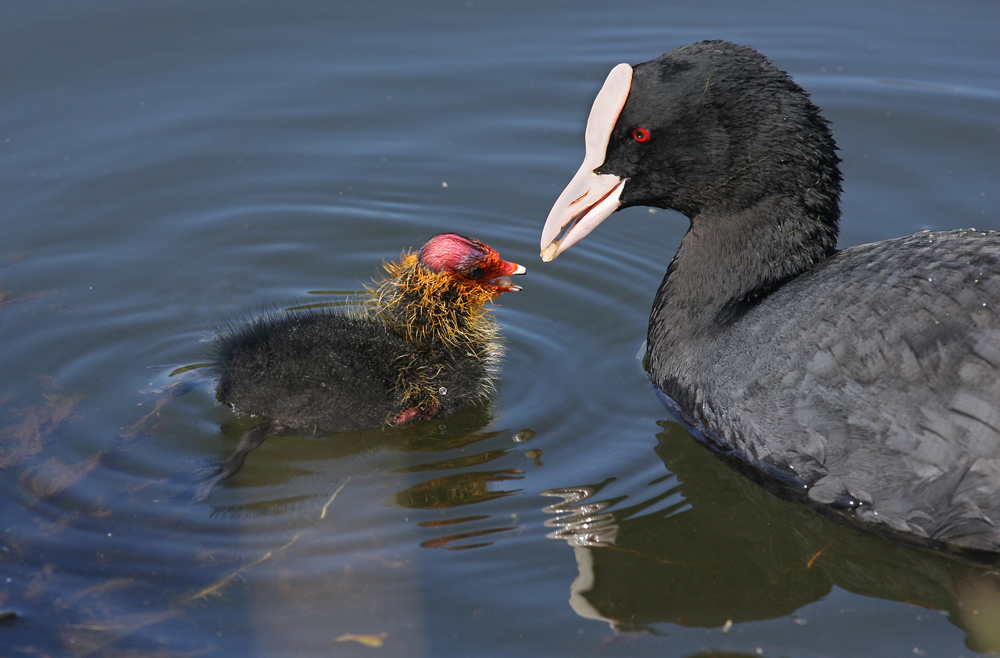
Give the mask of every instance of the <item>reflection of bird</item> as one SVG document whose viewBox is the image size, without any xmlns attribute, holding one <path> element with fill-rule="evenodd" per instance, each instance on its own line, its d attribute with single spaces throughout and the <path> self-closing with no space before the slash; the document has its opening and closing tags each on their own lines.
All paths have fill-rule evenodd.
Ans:
<svg viewBox="0 0 1000 658">
<path fill-rule="evenodd" d="M 965 643 L 976 651 L 1000 650 L 1000 575 L 994 568 L 974 566 L 949 556 L 884 541 L 876 535 L 830 524 L 827 520 L 769 494 L 745 479 L 726 477 L 726 467 L 693 442 L 680 424 L 662 420 L 655 453 L 673 476 L 663 476 L 652 462 L 632 468 L 631 484 L 610 479 L 602 483 L 541 492 L 566 500 L 542 510 L 555 515 L 544 523 L 557 531 L 546 536 L 565 539 L 573 549 L 579 574 L 570 587 L 570 607 L 583 618 L 607 620 L 617 631 L 639 631 L 664 622 L 689 627 L 717 628 L 757 620 L 784 618 L 829 595 L 834 587 L 843 595 L 902 602 L 911 606 L 947 612 L 947 620 L 966 631 Z M 893 615 L 891 604 L 885 604 L 879 614 Z"/>
<path fill-rule="evenodd" d="M 397 425 L 444 416 L 490 392 L 502 352 L 498 327 L 483 304 L 506 291 L 520 290 L 509 277 L 524 273 L 524 267 L 502 260 L 497 252 L 480 241 L 454 234 L 441 234 L 428 241 L 417 254 L 405 253 L 400 261 L 385 265 L 388 276 L 372 287 L 365 306 L 346 312 L 308 310 L 265 315 L 221 335 L 215 347 L 221 376 L 216 397 L 240 411 L 269 419 L 245 432 L 235 453 L 205 474 L 208 482 L 201 492 L 207 494 L 215 483 L 238 472 L 247 454 L 272 434 L 338 432 Z"/>
<path fill-rule="evenodd" d="M 644 205 L 679 210 L 691 223 L 655 297 L 648 333 L 648 367 L 654 384 L 713 448 L 748 466 L 756 476 L 882 529 L 972 549 L 1000 552 L 1000 240 L 995 233 L 976 231 L 930 232 L 836 251 L 841 176 L 830 129 L 804 91 L 753 49 L 722 42 L 702 42 L 676 49 L 649 63 L 614 68 L 595 101 L 587 126 L 585 163 L 555 204 L 542 233 L 543 260 L 552 260 L 620 207 Z"/>
</svg>

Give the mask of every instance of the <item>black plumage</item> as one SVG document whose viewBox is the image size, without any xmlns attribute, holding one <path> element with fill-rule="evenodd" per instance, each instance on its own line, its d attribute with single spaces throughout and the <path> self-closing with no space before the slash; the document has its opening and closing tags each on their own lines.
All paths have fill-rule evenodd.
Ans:
<svg viewBox="0 0 1000 658">
<path fill-rule="evenodd" d="M 836 251 L 840 180 L 835 144 L 826 121 L 803 90 L 752 48 L 712 40 L 679 48 L 654 60 L 610 75 L 589 123 L 586 164 L 553 209 L 542 237 L 543 257 L 549 261 L 620 207 L 647 205 L 682 211 L 692 222 L 655 296 L 648 331 L 648 369 L 654 384 L 702 440 L 772 486 L 877 529 L 921 543 L 994 553 L 1000 548 L 1000 235 L 976 230 L 929 232 Z M 602 181 L 604 199 L 580 197 L 581 182 Z M 591 125 L 605 126 L 606 151 L 594 155 L 593 144 Z"/>
<path fill-rule="evenodd" d="M 509 277 L 524 272 L 524 267 L 502 260 L 494 250 L 479 241 L 454 234 L 441 234 L 429 240 L 418 254 L 405 253 L 399 262 L 386 264 L 387 276 L 373 285 L 360 305 L 336 309 L 312 309 L 267 313 L 220 334 L 214 346 L 219 380 L 216 397 L 239 412 L 264 417 L 264 422 L 246 431 L 233 455 L 203 473 L 202 495 L 207 495 L 214 484 L 237 473 L 248 454 L 271 435 L 292 433 L 314 435 L 399 425 L 444 416 L 490 393 L 503 351 L 498 326 L 484 305 L 504 291 L 518 290 Z"/>
</svg>

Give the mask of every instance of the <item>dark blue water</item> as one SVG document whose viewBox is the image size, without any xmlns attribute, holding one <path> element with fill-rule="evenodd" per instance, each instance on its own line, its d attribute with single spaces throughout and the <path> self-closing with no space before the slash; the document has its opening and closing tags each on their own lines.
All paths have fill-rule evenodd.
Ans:
<svg viewBox="0 0 1000 658">
<path fill-rule="evenodd" d="M 841 247 L 933 228 L 1000 228 L 1000 9 L 995 2 L 936 3 L 472 2 L 394 3 L 89 1 L 5 4 L 0 24 L 0 614 L 0 656 L 250 655 L 525 656 L 581 655 L 966 656 L 1000 644 L 1000 596 L 995 575 L 858 532 L 778 500 L 719 463 L 667 418 L 637 363 L 652 296 L 687 223 L 669 212 L 623 211 L 557 262 L 543 266 L 536 255 L 542 220 L 583 156 L 583 124 L 594 95 L 613 64 L 642 62 L 694 39 L 723 38 L 754 45 L 791 73 L 834 121 L 846 179 Z M 204 503 L 183 502 L 183 474 L 231 452 L 247 422 L 215 402 L 212 382 L 199 371 L 216 328 L 264 306 L 343 301 L 379 272 L 380 263 L 444 230 L 476 236 L 529 269 L 522 292 L 503 296 L 495 311 L 508 339 L 508 356 L 493 400 L 436 423 L 327 438 L 276 437 L 252 454 L 241 472 Z"/>
</svg>

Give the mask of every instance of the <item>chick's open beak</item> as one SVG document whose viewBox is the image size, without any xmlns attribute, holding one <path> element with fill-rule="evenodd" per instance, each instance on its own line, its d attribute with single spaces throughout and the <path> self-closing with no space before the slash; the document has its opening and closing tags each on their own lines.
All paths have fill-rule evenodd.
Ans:
<svg viewBox="0 0 1000 658">
<path fill-rule="evenodd" d="M 495 287 L 501 292 L 518 291 L 522 288 L 513 284 L 510 277 L 516 275 L 526 274 L 526 267 L 507 261 L 501 261 L 502 271 L 501 276 L 491 279 L 488 284 Z"/>
</svg>

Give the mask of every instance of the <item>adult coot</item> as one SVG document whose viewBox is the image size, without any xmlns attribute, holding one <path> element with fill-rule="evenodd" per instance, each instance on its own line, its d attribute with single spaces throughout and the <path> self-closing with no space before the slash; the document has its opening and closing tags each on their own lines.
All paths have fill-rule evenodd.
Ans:
<svg viewBox="0 0 1000 658">
<path fill-rule="evenodd" d="M 552 260 L 620 207 L 643 205 L 678 210 L 690 218 L 690 225 L 655 297 L 648 330 L 648 371 L 665 404 L 702 440 L 758 479 L 877 528 L 931 545 L 1000 553 L 1000 236 L 973 230 L 922 233 L 837 251 L 841 173 L 829 125 L 805 92 L 755 50 L 716 40 L 687 45 L 644 64 L 615 66 L 596 98 L 587 124 L 585 162 L 553 207 L 542 232 L 542 260 Z"/>
<path fill-rule="evenodd" d="M 400 261 L 384 265 L 388 275 L 370 287 L 366 303 L 346 311 L 306 310 L 266 314 L 218 336 L 215 346 L 219 375 L 217 399 L 241 412 L 266 417 L 266 421 L 245 432 L 232 456 L 202 472 L 201 498 L 209 493 L 214 484 L 235 474 L 243 465 L 246 455 L 271 435 L 332 433 L 403 424 L 446 415 L 490 392 L 503 351 L 497 324 L 483 304 L 508 291 L 520 290 L 509 277 L 525 273 L 525 267 L 502 260 L 497 252 L 478 240 L 449 233 L 432 237 L 417 254 L 405 252 Z"/>
</svg>

